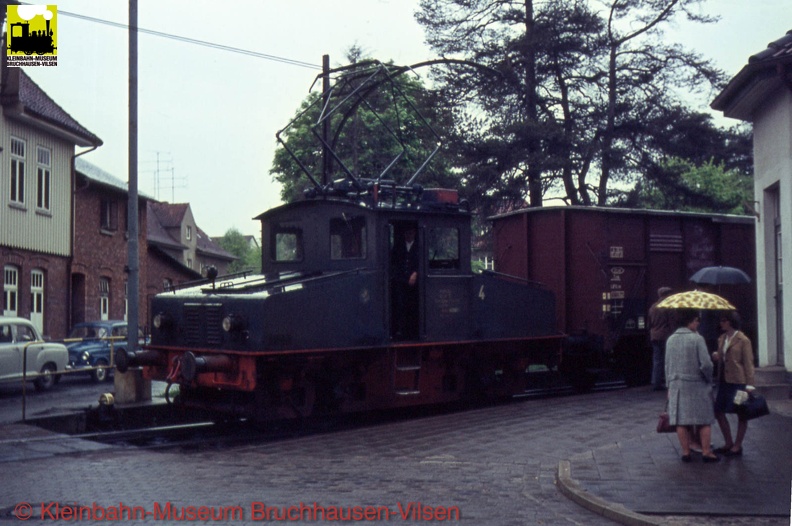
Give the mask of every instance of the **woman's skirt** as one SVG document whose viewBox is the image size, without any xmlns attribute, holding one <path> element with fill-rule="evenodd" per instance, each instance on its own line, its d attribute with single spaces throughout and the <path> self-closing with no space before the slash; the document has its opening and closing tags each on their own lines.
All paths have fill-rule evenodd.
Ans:
<svg viewBox="0 0 792 526">
<path fill-rule="evenodd" d="M 702 380 L 693 381 L 671 380 L 669 384 L 668 398 L 669 402 L 668 411 L 671 425 L 710 425 L 714 419 L 712 390 L 710 385 Z"/>
<path fill-rule="evenodd" d="M 738 390 L 745 390 L 746 384 L 735 384 L 723 382 L 719 382 L 717 389 L 717 393 L 714 407 L 715 413 L 736 413 L 737 411 L 734 402 L 734 398 Z"/>
</svg>

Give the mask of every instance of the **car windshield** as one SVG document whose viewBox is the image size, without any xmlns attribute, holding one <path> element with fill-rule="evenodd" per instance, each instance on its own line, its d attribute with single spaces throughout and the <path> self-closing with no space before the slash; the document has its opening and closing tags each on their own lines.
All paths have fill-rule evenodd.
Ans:
<svg viewBox="0 0 792 526">
<path fill-rule="evenodd" d="M 73 329 L 69 337 L 70 338 L 102 338 L 107 336 L 107 332 L 104 327 L 90 326 L 78 326 Z"/>
</svg>

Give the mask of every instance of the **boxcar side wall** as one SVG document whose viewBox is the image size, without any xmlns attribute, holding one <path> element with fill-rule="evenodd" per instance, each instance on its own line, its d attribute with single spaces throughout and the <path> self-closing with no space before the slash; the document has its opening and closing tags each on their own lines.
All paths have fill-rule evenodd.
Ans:
<svg viewBox="0 0 792 526">
<path fill-rule="evenodd" d="M 565 271 L 567 258 L 566 231 L 565 216 L 560 212 L 556 214 L 550 214 L 529 218 L 527 222 L 528 238 L 534 245 L 529 252 L 529 263 L 527 279 L 545 284 L 556 294 L 556 319 L 560 330 L 565 331 L 568 324 L 567 314 L 568 296 L 568 275 Z"/>
<path fill-rule="evenodd" d="M 631 383 L 648 382 L 651 364 L 648 340 L 648 309 L 657 298 L 656 290 L 663 285 L 679 291 L 690 290 L 697 286 L 688 279 L 700 268 L 719 265 L 741 268 L 753 279 L 755 275 L 754 225 L 750 218 L 633 210 L 560 207 L 528 210 L 494 218 L 495 270 L 542 283 L 555 293 L 559 329 L 569 334 L 587 333 L 601 338 L 605 351 L 613 351 L 614 363 L 632 376 Z M 756 314 L 755 290 L 753 284 L 716 286 L 712 291 L 721 294 L 737 305 L 744 319 L 746 332 L 751 336 Z M 708 337 L 711 345 L 718 333 L 712 332 Z M 520 255 L 519 242 L 524 244 Z"/>
</svg>

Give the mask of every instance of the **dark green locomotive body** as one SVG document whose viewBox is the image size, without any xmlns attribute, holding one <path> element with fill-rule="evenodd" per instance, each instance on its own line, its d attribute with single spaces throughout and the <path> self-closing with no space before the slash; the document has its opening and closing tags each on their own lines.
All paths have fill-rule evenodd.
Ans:
<svg viewBox="0 0 792 526">
<path fill-rule="evenodd" d="M 213 277 L 160 294 L 152 300 L 152 340 L 147 349 L 121 358 L 122 365 L 145 365 L 148 377 L 181 384 L 182 397 L 194 405 L 226 409 L 263 418 L 333 411 L 351 411 L 444 402 L 467 397 L 515 395 L 525 391 L 528 369 L 537 363 L 546 368 L 558 365 L 561 335 L 556 332 L 554 295 L 541 286 L 489 272 L 475 273 L 471 270 L 470 215 L 452 190 L 417 190 L 391 195 L 381 189 L 361 199 L 325 197 L 284 205 L 257 216 L 262 225 L 262 273 Z M 398 281 L 391 256 L 407 229 L 416 231 L 417 263 L 416 302 L 410 305 L 408 337 L 398 331 L 405 306 L 396 301 Z"/>
</svg>

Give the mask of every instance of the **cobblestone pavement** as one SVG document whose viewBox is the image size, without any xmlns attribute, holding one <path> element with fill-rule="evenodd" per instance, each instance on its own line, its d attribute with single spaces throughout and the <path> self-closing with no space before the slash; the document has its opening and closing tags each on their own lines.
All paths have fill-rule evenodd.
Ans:
<svg viewBox="0 0 792 526">
<path fill-rule="evenodd" d="M 598 457 L 598 451 L 627 444 L 654 443 L 656 414 L 664 396 L 642 388 L 529 401 L 227 449 L 157 452 L 133 449 L 97 450 L 41 458 L 11 459 L 0 465 L 3 482 L 0 486 L 0 510 L 7 511 L 24 502 L 32 504 L 33 517 L 25 524 L 53 524 L 58 522 L 41 516 L 42 504 L 112 507 L 137 506 L 149 513 L 170 505 L 179 512 L 188 506 L 239 507 L 244 517 L 227 517 L 222 524 L 259 524 L 276 521 L 277 514 L 304 503 L 335 510 L 356 507 L 388 508 L 389 519 L 364 522 L 415 524 L 430 522 L 412 514 L 405 520 L 400 513 L 409 505 L 411 514 L 420 508 L 425 513 L 458 510 L 460 523 L 482 525 L 603 525 L 615 523 L 574 503 L 557 490 L 556 478 L 560 461 L 572 459 L 572 474 L 575 478 L 575 458 Z M 679 516 L 671 510 L 648 517 L 657 522 L 680 526 L 789 524 L 789 517 L 763 517 L 755 510 L 746 510 L 751 516 L 700 514 Z M 761 427 L 792 431 L 786 419 L 774 414 L 753 424 L 753 447 L 762 436 Z M 651 460 L 674 475 L 681 465 L 672 444 Z M 747 469 L 746 489 L 762 491 L 754 476 L 764 472 Z M 185 520 L 157 520 L 151 514 L 137 523 L 186 524 Z M 287 521 L 296 524 L 329 523 L 303 515 L 303 520 Z M 589 474 L 580 483 L 608 483 Z M 759 464 L 759 457 L 747 455 L 738 462 Z M 263 520 L 264 505 L 270 507 L 270 521 Z M 705 466 L 726 470 L 726 464 Z M 675 479 L 660 481 L 673 487 Z M 788 458 L 792 447 L 782 454 Z M 624 480 L 611 480 L 618 486 Z M 635 492 L 643 491 L 637 482 Z M 718 477 L 714 470 L 707 476 Z M 195 521 L 201 524 L 218 521 Z"/>
</svg>

